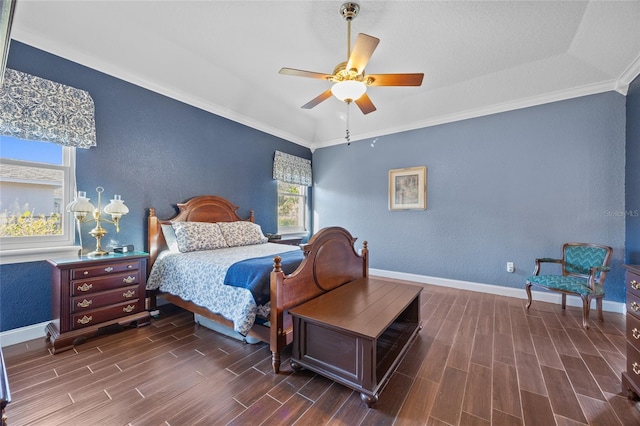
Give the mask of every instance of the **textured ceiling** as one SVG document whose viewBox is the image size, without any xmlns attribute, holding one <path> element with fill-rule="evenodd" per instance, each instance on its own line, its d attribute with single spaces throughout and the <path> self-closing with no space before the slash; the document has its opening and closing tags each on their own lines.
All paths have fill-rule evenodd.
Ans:
<svg viewBox="0 0 640 426">
<path fill-rule="evenodd" d="M 347 23 L 338 13 L 342 1 L 55 1 L 18 0 L 11 38 L 312 149 L 344 142 L 348 106 L 332 97 L 309 111 L 299 107 L 330 87 L 327 81 L 280 75 L 277 71 L 284 66 L 329 74 L 347 55 Z M 381 39 L 367 66 L 367 74 L 425 72 L 422 87 L 370 87 L 368 93 L 378 110 L 365 116 L 353 104 L 349 113 L 351 141 L 579 96 L 613 90 L 626 94 L 628 84 L 640 73 L 640 1 L 359 1 L 362 10 L 352 24 L 352 41 L 360 31 Z"/>
</svg>

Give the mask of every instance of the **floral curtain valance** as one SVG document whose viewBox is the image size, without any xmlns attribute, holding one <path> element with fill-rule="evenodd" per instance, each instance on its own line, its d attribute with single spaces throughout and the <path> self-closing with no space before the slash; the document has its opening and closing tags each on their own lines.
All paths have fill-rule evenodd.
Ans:
<svg viewBox="0 0 640 426">
<path fill-rule="evenodd" d="M 303 158 L 284 153 L 276 150 L 275 153 L 273 168 L 273 179 L 283 181 L 289 183 L 298 184 L 308 186 L 312 186 L 312 174 L 311 161 Z"/>
<path fill-rule="evenodd" d="M 50 142 L 65 146 L 84 148 L 88 148 L 96 145 L 96 139 L 94 109 L 94 102 L 88 92 L 11 69 L 6 69 L 4 82 L 0 90 L 0 134 L 30 140 Z"/>
</svg>

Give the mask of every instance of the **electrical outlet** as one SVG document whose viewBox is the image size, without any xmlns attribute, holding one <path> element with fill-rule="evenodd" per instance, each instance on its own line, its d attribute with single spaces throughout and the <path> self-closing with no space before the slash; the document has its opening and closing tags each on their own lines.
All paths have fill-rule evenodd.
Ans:
<svg viewBox="0 0 640 426">
<path fill-rule="evenodd" d="M 507 268 L 506 266 L 507 272 L 512 273 L 515 271 L 514 263 L 512 262 L 507 262 Z"/>
</svg>

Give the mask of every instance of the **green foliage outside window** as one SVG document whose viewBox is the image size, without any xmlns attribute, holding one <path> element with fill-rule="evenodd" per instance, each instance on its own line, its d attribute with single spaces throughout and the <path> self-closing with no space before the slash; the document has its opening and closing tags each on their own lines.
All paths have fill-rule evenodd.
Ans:
<svg viewBox="0 0 640 426">
<path fill-rule="evenodd" d="M 302 191 L 307 188 L 300 185 L 287 183 L 279 181 L 278 184 L 278 225 L 279 229 L 288 228 L 304 228 L 304 220 L 305 196 Z"/>
<path fill-rule="evenodd" d="M 48 216 L 44 214 L 35 215 L 30 210 L 26 210 L 18 214 L 9 214 L 5 211 L 0 217 L 0 237 L 7 237 L 44 236 L 53 235 L 62 235 L 61 216 L 57 213 L 53 213 Z"/>
</svg>

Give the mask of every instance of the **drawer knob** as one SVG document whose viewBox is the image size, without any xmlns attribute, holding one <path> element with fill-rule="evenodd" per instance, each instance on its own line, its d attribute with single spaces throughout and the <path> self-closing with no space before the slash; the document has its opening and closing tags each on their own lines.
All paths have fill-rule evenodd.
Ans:
<svg viewBox="0 0 640 426">
<path fill-rule="evenodd" d="M 636 312 L 640 311 L 640 305 L 636 302 L 635 301 L 631 303 L 631 309 L 635 311 Z"/>
<path fill-rule="evenodd" d="M 640 331 L 636 328 L 634 327 L 632 331 L 632 336 L 636 339 L 640 339 Z"/>
<path fill-rule="evenodd" d="M 104 268 L 104 271 L 108 273 L 113 271 L 113 267 L 109 267 L 111 266 Z"/>
<path fill-rule="evenodd" d="M 640 289 L 640 282 L 639 284 L 636 280 L 632 280 L 630 283 L 632 288 L 636 290 Z"/>
<path fill-rule="evenodd" d="M 83 274 L 83 275 L 87 276 L 85 275 L 89 275 L 89 272 L 88 271 L 84 271 Z"/>
<path fill-rule="evenodd" d="M 640 364 L 639 364 L 636 362 L 635 361 L 632 365 L 632 369 L 633 371 L 636 375 L 640 375 Z"/>
<path fill-rule="evenodd" d="M 77 305 L 78 307 L 85 308 L 89 307 L 92 303 L 92 300 L 88 300 L 84 299 L 82 302 L 78 302 Z"/>
<path fill-rule="evenodd" d="M 122 280 L 124 281 L 122 282 L 129 284 L 135 282 L 135 277 L 129 276 L 128 276 Z"/>
<path fill-rule="evenodd" d="M 133 269 L 133 265 L 130 264 L 128 265 L 127 266 L 128 269 Z"/>
<path fill-rule="evenodd" d="M 82 317 L 84 318 L 78 319 L 78 323 L 82 324 L 83 325 L 87 324 L 93 320 L 92 316 L 87 317 L 86 315 Z"/>
<path fill-rule="evenodd" d="M 135 291 L 128 290 L 127 292 L 123 293 L 123 297 L 128 298 L 130 298 L 135 295 Z"/>
<path fill-rule="evenodd" d="M 85 292 L 91 290 L 93 286 L 92 284 L 83 283 L 83 285 L 77 287 L 78 291 L 82 291 Z"/>
<path fill-rule="evenodd" d="M 132 312 L 135 308 L 135 306 L 131 305 L 127 305 L 127 306 L 123 308 L 123 311 L 127 313 L 128 313 Z"/>
</svg>

